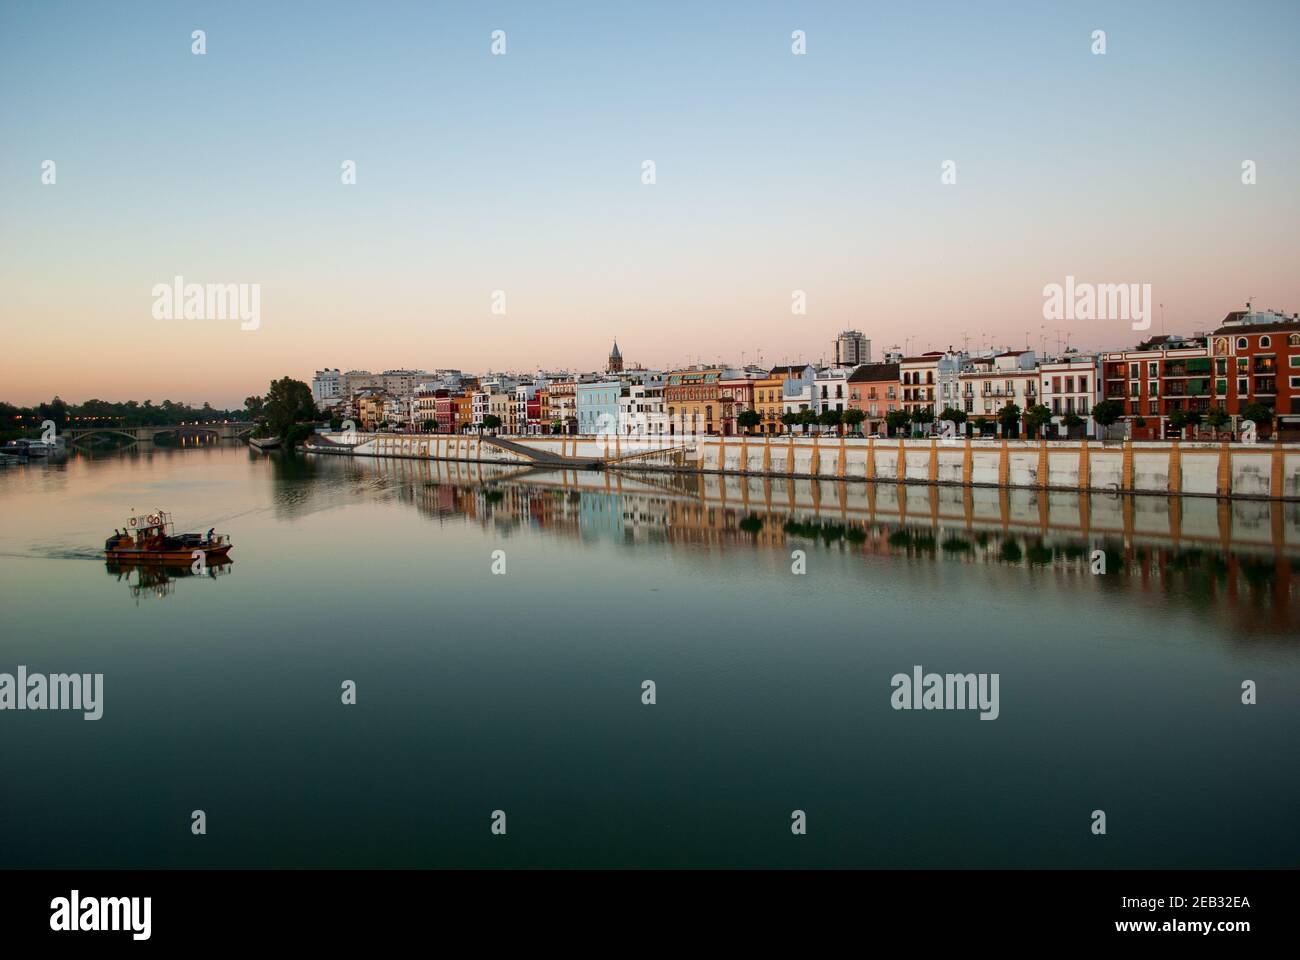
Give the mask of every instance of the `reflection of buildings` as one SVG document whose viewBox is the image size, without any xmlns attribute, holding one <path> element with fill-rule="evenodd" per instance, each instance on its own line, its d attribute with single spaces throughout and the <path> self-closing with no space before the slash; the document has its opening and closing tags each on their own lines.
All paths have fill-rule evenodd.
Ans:
<svg viewBox="0 0 1300 960">
<path fill-rule="evenodd" d="M 1025 575 L 1050 574 L 1083 588 L 1126 591 L 1138 604 L 1158 593 L 1176 593 L 1189 607 L 1213 609 L 1239 629 L 1291 630 L 1296 566 L 1300 563 L 1300 504 L 1275 501 L 1232 501 L 1201 498 L 1111 497 L 1050 491 L 866 483 L 694 474 L 602 472 L 548 472 L 455 461 L 348 461 L 324 458 L 315 462 L 319 470 L 350 470 L 359 477 L 387 476 L 400 483 L 399 496 L 430 517 L 468 520 L 498 529 L 522 526 L 576 539 L 615 539 L 625 543 L 664 544 L 714 549 L 834 550 L 865 557 L 906 558 L 916 562 L 986 564 L 1024 571 Z M 1099 579 L 1091 573 L 1094 551 L 1103 551 L 1109 575 Z"/>
</svg>

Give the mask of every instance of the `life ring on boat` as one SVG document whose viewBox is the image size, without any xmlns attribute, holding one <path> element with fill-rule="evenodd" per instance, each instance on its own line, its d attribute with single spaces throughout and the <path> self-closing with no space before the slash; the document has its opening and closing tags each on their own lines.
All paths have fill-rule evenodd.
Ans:
<svg viewBox="0 0 1300 960">
<path fill-rule="evenodd" d="M 159 517 L 156 515 L 152 515 L 148 518 L 151 525 L 157 525 L 159 522 Z"/>
<path fill-rule="evenodd" d="M 130 523 L 130 527 L 135 527 L 137 524 L 137 519 L 135 518 L 131 518 Z"/>
</svg>

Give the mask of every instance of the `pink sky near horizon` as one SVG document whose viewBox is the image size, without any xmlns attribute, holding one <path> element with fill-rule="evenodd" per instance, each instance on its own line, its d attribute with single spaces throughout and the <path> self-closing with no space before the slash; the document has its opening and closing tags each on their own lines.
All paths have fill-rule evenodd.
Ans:
<svg viewBox="0 0 1300 960">
<path fill-rule="evenodd" d="M 11 295 L 6 308 L 24 321 L 5 325 L 4 359 L 0 361 L 0 400 L 27 406 L 60 395 L 66 400 L 171 400 L 234 408 L 282 375 L 308 380 L 316 369 L 457 368 L 466 371 L 600 368 L 615 336 L 627 361 L 658 369 L 700 361 L 783 363 L 829 356 L 831 342 L 840 329 L 857 328 L 872 340 L 874 360 L 892 346 L 909 346 L 913 353 L 968 343 L 1054 349 L 1062 339 L 1081 349 L 1128 347 L 1145 337 L 1125 321 L 1044 321 L 1041 286 L 1066 279 L 1040 270 L 994 275 L 975 257 L 940 271 L 915 263 L 876 264 L 874 283 L 861 286 L 830 268 L 804 281 L 809 313 L 800 317 L 789 312 L 795 274 L 733 267 L 715 285 L 697 271 L 679 270 L 659 286 L 649 275 L 601 278 L 567 295 L 534 277 L 506 285 L 506 315 L 490 314 L 491 287 L 445 289 L 437 300 L 396 284 L 377 297 L 344 283 L 288 277 L 262 283 L 260 329 L 242 332 L 238 320 L 154 320 L 149 284 L 130 289 L 105 277 L 110 289 L 70 285 L 52 303 L 26 302 Z M 1164 331 L 1185 334 L 1208 330 L 1253 294 L 1256 306 L 1294 312 L 1300 304 L 1300 279 L 1283 264 L 1239 263 L 1215 257 L 1212 264 L 1187 261 L 1167 269 L 1171 282 L 1153 281 L 1152 300 L 1165 303 Z M 1140 281 L 1142 274 L 1108 271 L 1099 282 Z M 1155 306 L 1151 333 L 1162 332 L 1159 308 Z M 1079 282 L 1096 275 L 1079 269 Z"/>
<path fill-rule="evenodd" d="M 1090 52 L 1094 12 L 1043 4 L 810 5 L 799 10 L 813 43 L 806 57 L 790 55 L 788 13 L 779 5 L 691 6 L 691 30 L 647 7 L 511 5 L 512 53 L 488 54 L 489 13 L 416 4 L 406 14 L 322 2 L 305 14 L 288 6 L 230 2 L 211 9 L 209 53 L 191 54 L 189 13 L 165 4 L 86 6 L 73 31 L 46 4 L 0 6 L 0 402 L 153 400 L 235 407 L 285 374 L 308 381 L 316 369 L 599 370 L 615 336 L 627 361 L 655 369 L 700 362 L 775 364 L 826 357 L 839 330 L 862 330 L 878 360 L 887 348 L 1004 347 L 1122 349 L 1162 329 L 1157 306 L 1150 331 L 1137 333 L 1126 320 L 1045 322 L 1042 287 L 1051 283 L 1150 284 L 1168 333 L 1207 332 L 1251 297 L 1258 308 L 1300 312 L 1300 216 L 1295 3 L 1185 10 L 1181 3 L 1104 4 L 1111 45 L 1104 57 Z M 151 289 L 179 275 L 193 283 L 261 285 L 261 328 L 246 332 L 233 320 L 154 320 Z M 340 184 L 342 159 L 357 158 L 357 184 Z M 41 163 L 57 157 L 57 185 L 41 184 Z M 806 291 L 807 315 L 790 313 L 792 291 Z M 641 183 L 643 158 L 657 162 L 656 184 Z M 496 289 L 506 291 L 506 316 L 489 311 Z M 956 184 L 940 182 L 946 158 L 958 164 Z M 1243 159 L 1258 164 L 1256 183 L 1242 183 Z"/>
</svg>

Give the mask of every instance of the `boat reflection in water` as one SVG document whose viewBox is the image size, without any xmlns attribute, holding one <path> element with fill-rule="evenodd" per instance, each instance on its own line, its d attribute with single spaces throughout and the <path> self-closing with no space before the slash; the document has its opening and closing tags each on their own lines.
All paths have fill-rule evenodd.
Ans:
<svg viewBox="0 0 1300 960">
<path fill-rule="evenodd" d="M 864 559 L 889 558 L 911 564 L 978 564 L 1005 571 L 999 576 L 1032 579 L 1047 575 L 1078 590 L 1161 599 L 1219 621 L 1255 643 L 1266 637 L 1294 644 L 1300 636 L 1300 503 L 1187 497 L 1125 496 L 1052 491 L 688 474 L 535 470 L 448 461 L 354 460 L 321 457 L 310 461 L 318 479 L 343 474 L 353 487 L 411 503 L 422 514 L 445 521 L 458 517 L 501 531 L 520 526 L 545 535 L 699 550 L 837 551 Z M 867 567 L 864 577 L 883 572 Z"/>
<path fill-rule="evenodd" d="M 106 564 L 106 572 L 121 582 L 126 581 L 131 595 L 138 603 L 141 598 L 155 597 L 160 598 L 170 596 L 178 580 L 193 578 L 215 579 L 233 573 L 233 562 L 227 558 L 212 561 L 203 566 L 197 563 L 189 564 L 134 563 L 109 560 Z"/>
</svg>

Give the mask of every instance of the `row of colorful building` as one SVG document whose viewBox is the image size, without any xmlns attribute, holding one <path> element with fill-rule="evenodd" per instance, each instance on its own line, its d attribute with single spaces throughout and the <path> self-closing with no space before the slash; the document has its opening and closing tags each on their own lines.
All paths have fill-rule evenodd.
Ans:
<svg viewBox="0 0 1300 960">
<path fill-rule="evenodd" d="M 930 351 L 912 357 L 892 349 L 881 362 L 872 362 L 870 341 L 857 331 L 845 331 L 835 340 L 832 362 L 787 364 L 773 367 L 704 365 L 665 371 L 626 366 L 615 342 L 603 372 L 468 375 L 458 370 L 317 371 L 311 387 L 318 406 L 363 428 L 453 433 L 493 426 L 506 434 L 609 434 L 649 436 L 786 432 L 799 414 L 860 411 L 860 432 L 881 435 L 892 432 L 890 414 L 905 410 L 916 424 L 952 410 L 964 412 L 969 428 L 994 433 L 1021 428 L 998 416 L 1008 407 L 1046 407 L 1059 431 L 1075 436 L 1125 435 L 1139 440 L 1171 436 L 1186 414 L 1204 415 L 1216 407 L 1224 411 L 1233 430 L 1248 409 L 1256 416 L 1262 408 L 1283 435 L 1300 433 L 1300 316 L 1248 309 L 1231 313 L 1209 334 L 1155 336 L 1127 350 L 1088 353 L 1072 350 L 1041 358 L 1032 350 Z M 1117 403 L 1120 421 L 1106 433 L 1092 415 L 1101 400 Z"/>
</svg>

